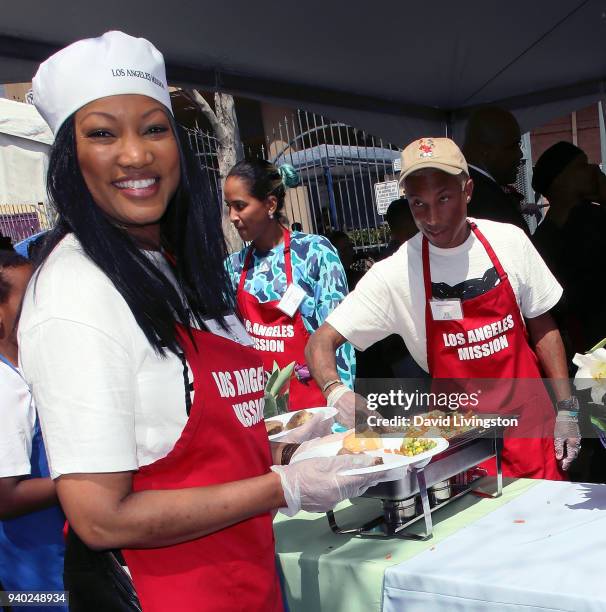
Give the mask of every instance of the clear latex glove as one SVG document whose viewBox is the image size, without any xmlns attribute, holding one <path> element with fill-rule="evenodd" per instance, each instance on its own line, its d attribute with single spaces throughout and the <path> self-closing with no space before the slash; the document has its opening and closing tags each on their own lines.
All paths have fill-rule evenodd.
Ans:
<svg viewBox="0 0 606 612">
<path fill-rule="evenodd" d="M 333 419 L 325 419 L 321 413 L 317 413 L 305 424 L 291 431 L 287 434 L 279 439 L 279 443 L 300 443 L 327 435 L 331 433 L 331 429 L 334 421 Z"/>
<path fill-rule="evenodd" d="M 288 516 L 292 516 L 300 510 L 311 512 L 325 512 L 334 508 L 337 503 L 346 499 L 359 496 L 369 488 L 387 479 L 394 479 L 393 470 L 353 476 L 343 476 L 339 473 L 347 470 L 372 466 L 376 464 L 376 458 L 368 455 L 359 454 L 308 459 L 282 466 L 271 466 L 271 470 L 277 473 L 280 477 L 287 506 L 279 510 Z"/>
<path fill-rule="evenodd" d="M 577 457 L 579 453 L 581 445 L 581 436 L 578 421 L 578 417 L 565 410 L 559 410 L 557 416 L 554 431 L 554 444 L 556 459 L 561 462 L 562 469 L 566 471 Z"/>
<path fill-rule="evenodd" d="M 367 402 L 364 397 L 354 392 L 344 385 L 339 385 L 328 394 L 327 404 L 337 409 L 337 414 L 335 420 L 348 428 L 354 428 L 358 424 L 367 424 L 367 419 L 371 413 L 367 407 Z"/>
</svg>

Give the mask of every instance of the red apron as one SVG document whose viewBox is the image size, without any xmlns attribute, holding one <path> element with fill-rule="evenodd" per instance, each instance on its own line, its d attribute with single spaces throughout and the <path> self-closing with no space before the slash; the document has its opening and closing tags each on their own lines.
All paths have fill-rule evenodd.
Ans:
<svg viewBox="0 0 606 612">
<path fill-rule="evenodd" d="M 253 245 L 248 250 L 240 277 L 237 295 L 237 303 L 247 331 L 253 339 L 256 348 L 261 354 L 265 370 L 272 372 L 274 360 L 281 369 L 293 361 L 302 366 L 305 362 L 304 351 L 310 335 L 305 327 L 301 314 L 298 308 L 292 319 L 278 308 L 279 300 L 260 303 L 256 297 L 244 290 L 246 276 L 252 260 Z M 311 407 L 326 406 L 326 399 L 313 379 L 303 383 L 293 376 L 290 381 L 289 406 L 290 411 Z M 293 283 L 290 242 L 290 233 L 284 229 L 284 253 L 287 288 Z"/>
<path fill-rule="evenodd" d="M 141 468 L 133 477 L 133 491 L 188 488 L 224 483 L 258 476 L 270 472 L 271 455 L 265 427 L 262 420 L 264 375 L 259 358 L 253 350 L 207 332 L 193 330 L 197 348 L 180 327 L 179 339 L 194 376 L 194 397 L 188 421 L 178 441 L 167 456 Z M 198 539 L 175 545 L 152 549 L 131 549 L 123 551 L 144 612 L 158 612 L 167 610 L 229 612 L 240 610 L 250 612 L 279 612 L 283 610 L 279 581 L 276 570 L 272 519 L 269 511 Z M 257 371 L 259 384 L 253 383 L 238 395 L 238 380 Z"/>
<path fill-rule="evenodd" d="M 429 250 L 427 238 L 422 238 L 422 256 L 426 303 L 427 356 L 429 372 L 434 379 L 512 379 L 510 384 L 497 385 L 482 396 L 481 404 L 475 411 L 498 413 L 503 416 L 510 414 L 519 416 L 517 428 L 505 435 L 503 454 L 503 473 L 507 476 L 562 480 L 563 476 L 556 462 L 553 437 L 555 418 L 555 410 L 543 383 L 536 380 L 542 378 L 537 356 L 528 344 L 528 333 L 507 275 L 489 243 L 474 223 L 470 223 L 471 229 L 484 247 L 500 278 L 500 283 L 486 293 L 462 302 L 463 320 L 434 320 L 429 303 L 432 295 Z M 473 352 L 473 345 L 487 347 L 479 341 L 477 331 L 496 323 L 499 333 L 493 345 L 497 350 L 485 356 L 481 351 Z M 494 474 L 494 459 L 487 468 Z M 532 432 L 529 437 L 523 437 L 525 432 Z M 461 342 L 448 341 L 457 337 Z"/>
</svg>

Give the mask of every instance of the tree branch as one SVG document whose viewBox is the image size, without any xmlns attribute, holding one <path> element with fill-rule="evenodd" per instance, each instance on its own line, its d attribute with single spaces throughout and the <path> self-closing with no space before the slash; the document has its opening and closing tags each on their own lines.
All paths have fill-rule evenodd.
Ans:
<svg viewBox="0 0 606 612">
<path fill-rule="evenodd" d="M 224 141 L 227 136 L 226 130 L 219 121 L 216 114 L 206 100 L 196 89 L 190 90 L 193 101 L 196 103 L 204 115 L 209 121 L 216 136 L 219 141 Z"/>
</svg>

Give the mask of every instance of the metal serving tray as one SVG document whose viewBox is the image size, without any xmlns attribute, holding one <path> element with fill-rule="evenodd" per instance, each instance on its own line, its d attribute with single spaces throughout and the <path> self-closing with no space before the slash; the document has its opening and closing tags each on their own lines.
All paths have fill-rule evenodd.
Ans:
<svg viewBox="0 0 606 612">
<path fill-rule="evenodd" d="M 502 492 L 502 473 L 501 456 L 503 445 L 503 427 L 494 427 L 489 429 L 477 428 L 450 439 L 448 448 L 443 452 L 435 456 L 424 467 L 412 467 L 402 480 L 382 483 L 367 490 L 363 497 L 381 499 L 383 507 L 383 514 L 358 528 L 342 529 L 338 526 L 334 513 L 330 510 L 327 514 L 330 527 L 335 533 L 353 535 L 364 537 L 395 537 L 425 540 L 431 538 L 433 534 L 432 513 L 465 494 L 473 490 L 479 478 L 470 481 L 464 475 L 470 470 L 486 460 L 496 457 L 497 489 L 495 496 L 500 496 Z M 452 484 L 454 492 L 449 498 L 440 503 L 430 504 L 428 489 L 434 485 L 452 479 L 459 481 Z M 419 497 L 422 511 L 407 520 L 401 520 L 402 501 L 409 500 L 415 496 Z M 425 526 L 425 534 L 407 533 L 406 528 L 424 518 Z"/>
<path fill-rule="evenodd" d="M 434 456 L 429 464 L 423 468 L 427 488 L 472 468 L 496 455 L 494 432 L 483 430 L 472 430 L 462 435 L 449 439 L 449 446 L 444 452 Z M 386 482 L 378 485 L 367 490 L 363 497 L 377 498 L 387 500 L 405 500 L 420 492 L 418 480 L 415 470 L 410 470 L 402 480 Z"/>
</svg>

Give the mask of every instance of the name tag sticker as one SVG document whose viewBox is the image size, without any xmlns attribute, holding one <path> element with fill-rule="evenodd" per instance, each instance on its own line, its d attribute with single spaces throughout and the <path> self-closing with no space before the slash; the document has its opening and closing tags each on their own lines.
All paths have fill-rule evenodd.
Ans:
<svg viewBox="0 0 606 612">
<path fill-rule="evenodd" d="M 290 284 L 278 305 L 277 308 L 290 317 L 292 317 L 299 307 L 305 296 L 305 291 L 300 287 L 294 284 Z"/>
<path fill-rule="evenodd" d="M 225 316 L 225 321 L 227 325 L 227 330 L 223 329 L 218 321 L 214 319 L 205 319 L 204 323 L 208 331 L 216 335 L 233 341 L 245 346 L 251 346 L 254 344 L 252 339 L 239 319 L 233 314 Z"/>
<path fill-rule="evenodd" d="M 460 299 L 439 300 L 433 299 L 430 302 L 433 320 L 439 321 L 456 320 L 463 320 L 463 315 L 462 305 Z"/>
</svg>

